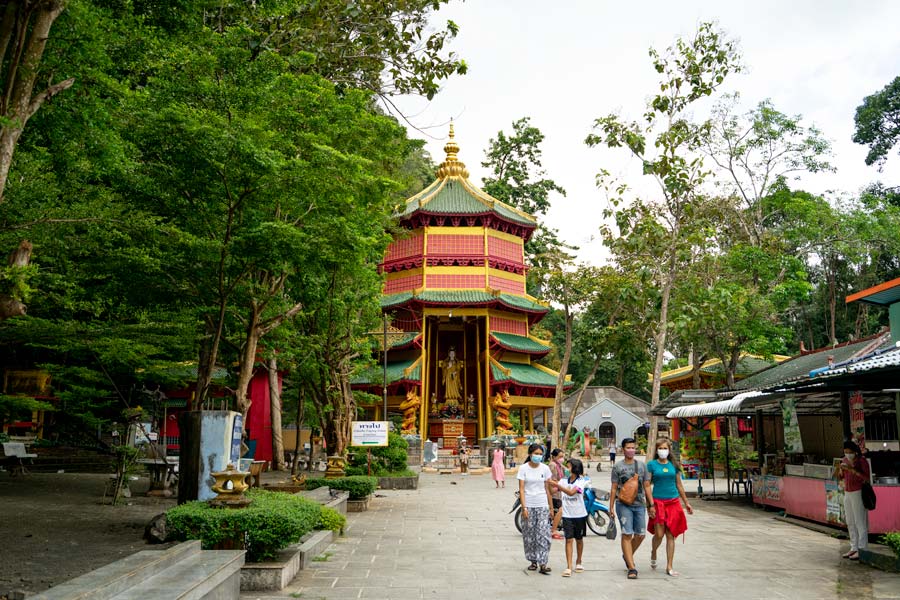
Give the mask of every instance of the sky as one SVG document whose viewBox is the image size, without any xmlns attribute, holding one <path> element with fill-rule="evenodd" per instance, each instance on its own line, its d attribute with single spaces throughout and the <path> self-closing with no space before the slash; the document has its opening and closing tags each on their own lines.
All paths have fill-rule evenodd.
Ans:
<svg viewBox="0 0 900 600">
<path fill-rule="evenodd" d="M 621 151 L 586 147 L 584 141 L 596 119 L 614 112 L 629 120 L 639 118 L 658 81 L 647 54 L 650 46 L 662 51 L 678 37 L 692 35 L 701 21 L 713 20 L 739 44 L 746 71 L 729 77 L 722 91 L 740 93 L 743 106 L 748 109 L 768 97 L 781 112 L 803 116 L 803 124 L 817 126 L 832 143 L 834 173 L 809 174 L 793 184 L 838 202 L 874 181 L 900 186 L 900 156 L 895 148 L 882 172 L 864 164 L 867 147 L 852 143 L 855 110 L 865 97 L 882 89 L 900 73 L 900 2 L 872 0 L 857 2 L 830 0 L 760 0 L 749 2 L 556 0 L 453 0 L 431 20 L 439 28 L 449 19 L 459 24 L 460 32 L 449 48 L 468 63 L 469 73 L 449 79 L 432 102 L 420 97 L 400 97 L 396 102 L 410 123 L 410 136 L 427 140 L 427 148 L 437 164 L 443 160 L 449 119 L 453 118 L 460 155 L 477 185 L 488 172 L 481 165 L 489 140 L 502 130 L 510 133 L 514 121 L 526 115 L 544 134 L 543 169 L 568 192 L 566 197 L 556 196 L 544 222 L 560 231 L 562 240 L 580 247 L 579 259 L 597 264 L 606 256 L 597 237 L 607 199 L 594 182 L 601 167 L 624 179 L 641 194 L 653 194 L 653 183 L 640 175 L 639 163 Z"/>
</svg>

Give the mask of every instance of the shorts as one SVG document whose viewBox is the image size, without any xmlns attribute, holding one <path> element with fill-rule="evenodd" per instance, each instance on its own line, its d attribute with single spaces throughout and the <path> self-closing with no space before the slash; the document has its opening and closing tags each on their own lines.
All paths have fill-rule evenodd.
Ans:
<svg viewBox="0 0 900 600">
<path fill-rule="evenodd" d="M 587 517 L 563 517 L 562 524 L 565 539 L 574 539 L 579 540 L 583 539 L 586 534 L 586 525 Z"/>
<path fill-rule="evenodd" d="M 643 504 L 639 504 L 627 505 L 617 500 L 615 504 L 616 515 L 619 519 L 622 535 L 631 535 L 644 536 L 646 532 L 647 513 L 646 508 Z"/>
<path fill-rule="evenodd" d="M 562 505 L 562 500 L 558 498 L 552 498 L 553 510 L 557 510 L 561 509 Z"/>
</svg>

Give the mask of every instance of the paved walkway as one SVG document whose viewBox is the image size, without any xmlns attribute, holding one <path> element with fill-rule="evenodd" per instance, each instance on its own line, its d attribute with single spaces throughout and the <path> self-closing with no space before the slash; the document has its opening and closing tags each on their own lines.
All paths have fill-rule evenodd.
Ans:
<svg viewBox="0 0 900 600">
<path fill-rule="evenodd" d="M 465 598 L 535 600 L 562 597 L 623 600 L 677 598 L 696 600 L 728 598 L 743 599 L 900 598 L 900 575 L 885 573 L 838 558 L 846 543 L 815 532 L 775 520 L 772 513 L 728 502 L 707 502 L 696 498 L 685 542 L 678 540 L 675 566 L 683 575 L 676 579 L 649 568 L 649 540 L 637 551 L 638 581 L 627 581 L 618 541 L 609 541 L 589 533 L 585 550 L 585 573 L 561 578 L 565 563 L 563 542 L 554 540 L 551 556 L 552 575 L 527 572 L 520 538 L 507 511 L 512 507 L 514 479 L 508 478 L 506 490 L 497 490 L 488 476 L 422 475 L 418 491 L 383 491 L 370 504 L 369 512 L 350 515 L 348 531 L 286 589 L 276 593 L 246 593 L 242 599 L 264 598 L 343 599 L 358 598 L 445 600 Z M 599 487 L 607 488 L 606 473 L 594 475 Z"/>
</svg>

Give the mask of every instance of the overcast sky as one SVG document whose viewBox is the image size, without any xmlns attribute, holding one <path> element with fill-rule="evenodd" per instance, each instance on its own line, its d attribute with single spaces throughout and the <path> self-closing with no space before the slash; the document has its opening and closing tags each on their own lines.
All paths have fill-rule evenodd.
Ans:
<svg viewBox="0 0 900 600">
<path fill-rule="evenodd" d="M 679 36 L 691 35 L 700 21 L 714 20 L 739 43 L 747 71 L 731 77 L 725 91 L 738 91 L 747 108 L 768 97 L 781 112 L 803 115 L 805 123 L 817 125 L 832 142 L 836 173 L 811 175 L 794 185 L 832 197 L 855 192 L 874 180 L 900 185 L 900 158 L 895 149 L 882 173 L 864 163 L 866 147 L 852 143 L 854 111 L 865 96 L 878 91 L 900 74 L 900 2 L 869 0 L 862 2 L 827 0 L 730 2 L 558 0 L 457 0 L 434 16 L 436 25 L 452 18 L 461 29 L 451 48 L 470 65 L 468 74 L 450 79 L 431 103 L 421 98 L 400 98 L 398 105 L 424 133 L 410 129 L 410 135 L 428 140 L 428 149 L 437 163 L 442 162 L 448 119 L 454 119 L 461 160 L 467 164 L 473 181 L 479 184 L 486 171 L 480 166 L 488 140 L 500 130 L 511 131 L 511 122 L 527 115 L 545 135 L 543 164 L 548 176 L 567 189 L 568 197 L 555 197 L 546 223 L 559 229 L 564 240 L 582 247 L 581 259 L 599 263 L 603 254 L 596 237 L 606 197 L 595 187 L 594 176 L 603 167 L 647 192 L 653 189 L 623 152 L 587 148 L 584 141 L 595 119 L 615 111 L 627 118 L 638 118 L 658 83 L 647 53 L 650 46 L 663 50 Z"/>
</svg>

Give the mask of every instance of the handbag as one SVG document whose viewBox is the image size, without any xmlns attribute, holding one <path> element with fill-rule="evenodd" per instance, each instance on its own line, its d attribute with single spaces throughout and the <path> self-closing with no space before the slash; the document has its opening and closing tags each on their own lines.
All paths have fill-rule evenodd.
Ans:
<svg viewBox="0 0 900 600">
<path fill-rule="evenodd" d="M 638 494 L 638 475 L 636 472 L 632 477 L 627 480 L 622 486 L 618 494 L 618 500 L 625 504 L 629 505 L 633 504 Z"/>
<path fill-rule="evenodd" d="M 868 481 L 862 482 L 861 493 L 862 505 L 869 511 L 875 510 L 877 498 L 872 486 Z"/>
<path fill-rule="evenodd" d="M 611 540 L 616 539 L 617 533 L 617 528 L 616 524 L 615 519 L 610 519 L 608 527 L 605 535 L 606 539 Z"/>
</svg>

